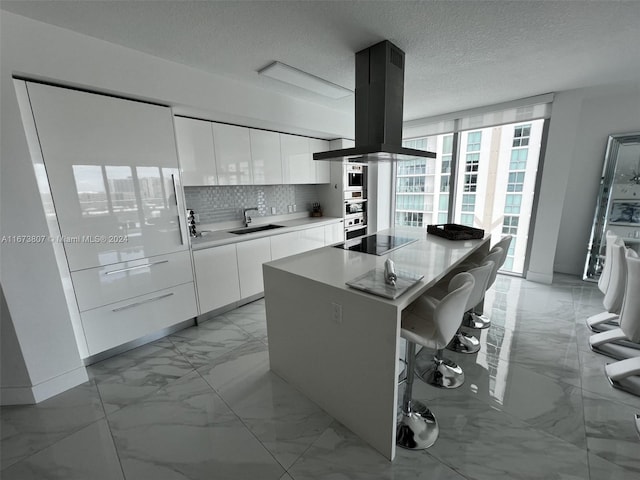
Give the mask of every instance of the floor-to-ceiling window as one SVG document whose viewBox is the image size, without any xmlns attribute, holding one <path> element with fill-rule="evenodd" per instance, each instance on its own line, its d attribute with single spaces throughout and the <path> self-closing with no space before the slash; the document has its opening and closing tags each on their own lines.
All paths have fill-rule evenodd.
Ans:
<svg viewBox="0 0 640 480">
<path fill-rule="evenodd" d="M 502 270 L 519 274 L 524 272 L 535 185 L 544 127 L 544 118 L 548 112 L 547 108 L 536 111 L 519 109 L 514 118 L 523 117 L 527 120 L 496 125 L 481 125 L 476 128 L 463 128 L 475 122 L 456 122 L 453 131 L 404 140 L 403 144 L 408 147 L 432 151 L 437 155 L 435 159 L 415 159 L 397 162 L 396 171 L 395 225 L 422 226 L 451 222 L 481 228 L 493 235 L 493 244 L 503 235 L 510 234 L 514 237 Z M 545 113 L 537 118 L 528 119 L 541 111 Z"/>
<path fill-rule="evenodd" d="M 453 217 L 455 223 L 481 228 L 490 232 L 495 240 L 503 235 L 511 234 L 513 238 L 502 270 L 520 274 L 523 273 L 533 203 L 535 182 L 539 159 L 544 120 L 538 120 L 460 132 L 460 164 Z"/>
</svg>

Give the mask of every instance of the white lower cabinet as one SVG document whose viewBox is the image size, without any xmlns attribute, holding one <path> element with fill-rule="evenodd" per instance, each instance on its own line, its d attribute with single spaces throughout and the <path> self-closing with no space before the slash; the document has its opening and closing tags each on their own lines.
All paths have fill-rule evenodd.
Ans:
<svg viewBox="0 0 640 480">
<path fill-rule="evenodd" d="M 230 304 L 240 299 L 240 288 L 236 249 L 236 243 L 199 250 L 193 252 L 197 290 L 201 314 Z"/>
<path fill-rule="evenodd" d="M 298 232 L 290 232 L 287 233 L 276 235 L 270 237 L 271 243 L 271 254 L 272 260 L 275 260 L 299 253 L 297 242 L 298 242 Z"/>
<path fill-rule="evenodd" d="M 344 241 L 344 226 L 343 222 L 342 222 L 332 224 L 324 226 L 324 233 L 325 245 L 330 245 Z"/>
<path fill-rule="evenodd" d="M 246 298 L 260 293 L 264 291 L 262 264 L 271 260 L 270 238 L 266 237 L 244 242 L 237 243 L 237 261 L 239 274 L 240 294 L 241 298 Z"/>
<path fill-rule="evenodd" d="M 264 292 L 262 265 L 267 262 L 325 246 L 328 238 L 334 243 L 341 241 L 343 237 L 334 238 L 342 233 L 342 222 L 329 225 L 319 226 L 221 246 L 202 249 L 193 252 L 197 290 L 201 314 L 226 306 Z"/>
<path fill-rule="evenodd" d="M 325 246 L 324 231 L 324 226 L 315 227 L 298 231 L 298 239 L 300 247 L 300 252 L 307 251 L 323 247 Z"/>
<path fill-rule="evenodd" d="M 193 275 L 189 251 L 175 253 L 164 255 L 72 272 L 71 274 L 79 310 L 83 311 L 163 289 L 179 284 L 193 282 Z"/>
<path fill-rule="evenodd" d="M 169 288 L 80 313 L 90 356 L 120 345 L 135 340 L 173 325 L 182 320 L 195 317 L 197 313 L 195 293 L 193 281 Z"/>
</svg>

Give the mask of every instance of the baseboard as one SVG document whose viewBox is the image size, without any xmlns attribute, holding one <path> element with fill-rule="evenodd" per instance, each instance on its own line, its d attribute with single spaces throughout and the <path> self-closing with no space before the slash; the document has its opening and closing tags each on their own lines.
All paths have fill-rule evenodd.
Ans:
<svg viewBox="0 0 640 480">
<path fill-rule="evenodd" d="M 526 280 L 538 283 L 547 284 L 552 284 L 553 280 L 553 274 L 548 274 L 533 272 L 529 270 L 526 275 Z"/>
<path fill-rule="evenodd" d="M 4 387 L 0 388 L 0 406 L 13 405 L 36 404 L 61 393 L 83 383 L 88 381 L 88 377 L 85 367 L 80 367 L 71 371 L 35 385 L 30 386 L 12 387 Z"/>
</svg>

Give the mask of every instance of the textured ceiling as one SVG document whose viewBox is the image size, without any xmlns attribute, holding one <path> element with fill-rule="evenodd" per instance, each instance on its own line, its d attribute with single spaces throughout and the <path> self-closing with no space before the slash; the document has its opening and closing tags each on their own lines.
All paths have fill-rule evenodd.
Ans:
<svg viewBox="0 0 640 480">
<path fill-rule="evenodd" d="M 275 60 L 288 64 L 350 89 L 354 88 L 354 53 L 384 39 L 391 41 L 406 52 L 405 116 L 407 120 L 501 102 L 549 92 L 596 85 L 640 80 L 640 1 L 419 1 L 182 1 L 105 1 L 95 0 L 17 1 L 1 0 L 1 9 L 95 37 L 202 70 L 346 111 L 353 110 L 353 96 L 340 100 L 331 100 L 258 76 L 256 71 Z"/>
</svg>

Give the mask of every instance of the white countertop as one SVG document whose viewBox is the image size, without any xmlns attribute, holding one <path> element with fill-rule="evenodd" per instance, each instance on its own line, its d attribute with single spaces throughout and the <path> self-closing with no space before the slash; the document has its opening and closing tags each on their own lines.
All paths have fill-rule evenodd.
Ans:
<svg viewBox="0 0 640 480">
<path fill-rule="evenodd" d="M 197 228 L 198 232 L 202 232 L 202 236 L 190 238 L 191 244 L 193 250 L 199 250 L 228 244 L 235 243 L 281 234 L 313 227 L 327 225 L 344 221 L 338 217 L 312 217 L 308 216 L 296 216 L 262 217 L 251 223 L 250 228 L 268 224 L 282 226 L 282 228 L 268 230 L 238 235 L 239 234 L 228 233 L 232 230 L 239 230 L 244 227 L 240 222 L 234 223 L 199 225 Z"/>
<path fill-rule="evenodd" d="M 394 235 L 418 239 L 418 241 L 401 247 L 387 254 L 379 256 L 332 247 L 327 247 L 273 261 L 265 264 L 284 271 L 361 295 L 365 295 L 382 302 L 396 304 L 403 308 L 443 277 L 452 266 L 458 264 L 484 243 L 490 241 L 489 234 L 482 240 L 453 241 L 429 234 L 422 228 L 399 227 L 376 233 Z M 404 271 L 413 274 L 424 275 L 423 279 L 398 298 L 394 300 L 383 298 L 348 287 L 345 283 L 376 268 L 383 269 L 386 258 L 392 259 L 399 274 Z"/>
</svg>

